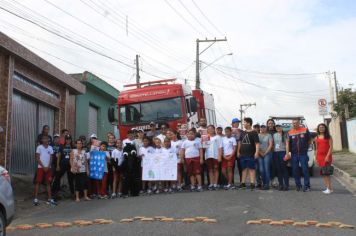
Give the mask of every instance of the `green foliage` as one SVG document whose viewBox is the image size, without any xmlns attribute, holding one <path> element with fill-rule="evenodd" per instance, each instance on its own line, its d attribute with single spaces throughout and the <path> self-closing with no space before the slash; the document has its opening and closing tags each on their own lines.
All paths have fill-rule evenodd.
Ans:
<svg viewBox="0 0 356 236">
<path fill-rule="evenodd" d="M 338 97 L 337 101 L 338 100 L 337 104 L 335 104 L 335 111 L 343 118 L 345 118 L 345 105 L 348 105 L 349 113 L 350 118 L 356 117 L 356 91 L 351 91 L 353 90 L 349 88 L 347 89 L 342 89 L 339 93 Z"/>
</svg>

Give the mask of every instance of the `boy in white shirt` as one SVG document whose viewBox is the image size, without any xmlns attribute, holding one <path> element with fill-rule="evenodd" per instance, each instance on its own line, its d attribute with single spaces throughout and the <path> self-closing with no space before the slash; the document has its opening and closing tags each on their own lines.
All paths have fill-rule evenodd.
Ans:
<svg viewBox="0 0 356 236">
<path fill-rule="evenodd" d="M 39 202 L 37 198 L 38 197 L 39 187 L 43 180 L 45 180 L 48 197 L 47 205 L 48 204 L 53 205 L 57 205 L 57 201 L 56 203 L 52 198 L 51 191 L 52 173 L 51 169 L 53 154 L 53 150 L 51 146 L 49 146 L 49 141 L 48 136 L 42 136 L 41 142 L 42 144 L 37 147 L 36 152 L 36 159 L 38 164 L 37 168 L 35 184 L 34 198 L 33 203 L 35 206 L 39 205 Z"/>
<path fill-rule="evenodd" d="M 183 142 L 182 145 L 181 153 L 182 159 L 186 161 L 185 162 L 187 174 L 189 176 L 191 185 L 191 191 L 195 191 L 195 185 L 197 182 L 197 191 L 203 191 L 202 186 L 201 172 L 201 168 L 200 165 L 203 164 L 203 152 L 202 145 L 199 139 L 196 139 L 196 133 L 194 129 L 191 129 L 188 133 L 188 139 Z"/>
<path fill-rule="evenodd" d="M 228 184 L 224 187 L 226 190 L 230 189 L 234 189 L 233 182 L 233 169 L 235 161 L 236 152 L 237 146 L 236 138 L 232 136 L 232 128 L 230 127 L 226 127 L 225 130 L 225 137 L 222 138 L 223 153 L 222 164 L 221 166 L 224 177 L 228 180 Z"/>
<path fill-rule="evenodd" d="M 220 136 L 216 135 L 215 131 L 215 127 L 213 125 L 209 125 L 208 128 L 209 142 L 205 150 L 205 156 L 209 175 L 210 185 L 208 186 L 208 190 L 213 190 L 218 188 L 219 168 L 219 162 L 221 162 L 222 150 L 222 141 Z"/>
<path fill-rule="evenodd" d="M 120 139 L 116 140 L 116 149 L 113 150 L 111 155 L 112 161 L 116 164 L 114 165 L 113 166 L 113 192 L 111 196 L 111 198 L 115 198 L 118 196 L 116 195 L 121 196 L 121 183 L 120 179 L 121 175 L 119 168 L 121 165 L 123 161 L 123 144 L 121 140 Z"/>
<path fill-rule="evenodd" d="M 175 187 L 173 184 L 173 189 L 177 188 L 175 189 L 178 191 L 182 191 L 182 179 L 183 163 L 180 156 L 180 152 L 183 141 L 177 138 L 179 133 L 175 130 L 171 129 L 168 129 L 167 133 L 167 137 L 171 140 L 171 146 L 175 148 L 177 157 L 177 182 Z"/>
<path fill-rule="evenodd" d="M 129 130 L 127 136 L 127 138 L 123 140 L 123 147 L 127 146 L 125 145 L 129 143 L 133 145 L 135 144 L 134 140 L 135 141 L 134 131 L 133 130 Z"/>
<path fill-rule="evenodd" d="M 147 154 L 154 153 L 155 150 L 154 149 L 151 145 L 151 143 L 150 138 L 146 137 L 144 137 L 143 140 L 143 146 L 140 147 L 138 151 L 138 155 L 141 159 L 141 166 L 143 169 L 143 159 L 149 155 Z M 147 185 L 147 194 L 151 194 L 152 192 L 151 187 L 151 181 L 142 181 L 142 188 L 141 192 L 142 194 L 145 190 Z"/>
</svg>

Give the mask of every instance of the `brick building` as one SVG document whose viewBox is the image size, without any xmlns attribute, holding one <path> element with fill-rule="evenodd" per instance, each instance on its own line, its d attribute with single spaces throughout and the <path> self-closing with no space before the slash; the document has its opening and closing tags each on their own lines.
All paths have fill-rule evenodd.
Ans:
<svg viewBox="0 0 356 236">
<path fill-rule="evenodd" d="M 57 68 L 18 43 L 7 36 L 0 32 L 0 126 L 3 130 L 0 134 L 0 165 L 5 166 L 13 173 L 28 174 L 32 174 L 35 169 L 35 145 L 37 136 L 41 131 L 43 125 L 50 125 L 50 134 L 59 133 L 61 129 L 66 128 L 73 132 L 75 129 L 75 96 L 79 94 L 85 93 L 85 86 L 77 80 Z"/>
</svg>

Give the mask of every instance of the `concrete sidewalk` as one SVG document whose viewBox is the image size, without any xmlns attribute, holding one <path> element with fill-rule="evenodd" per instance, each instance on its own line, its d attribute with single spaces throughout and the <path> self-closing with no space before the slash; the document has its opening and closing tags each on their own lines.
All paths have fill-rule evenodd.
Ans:
<svg viewBox="0 0 356 236">
<path fill-rule="evenodd" d="M 341 151 L 343 152 L 337 152 L 333 153 L 333 159 L 334 163 L 333 163 L 335 168 L 334 175 L 344 186 L 356 196 L 356 154 L 345 151 Z"/>
</svg>

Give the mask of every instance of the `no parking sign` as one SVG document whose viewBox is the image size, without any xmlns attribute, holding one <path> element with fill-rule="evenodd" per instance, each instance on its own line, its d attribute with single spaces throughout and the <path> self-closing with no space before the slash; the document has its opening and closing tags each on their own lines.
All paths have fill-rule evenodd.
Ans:
<svg viewBox="0 0 356 236">
<path fill-rule="evenodd" d="M 328 115 L 327 104 L 327 100 L 323 98 L 321 99 L 319 99 L 318 102 L 319 111 L 319 115 L 323 116 Z"/>
</svg>

